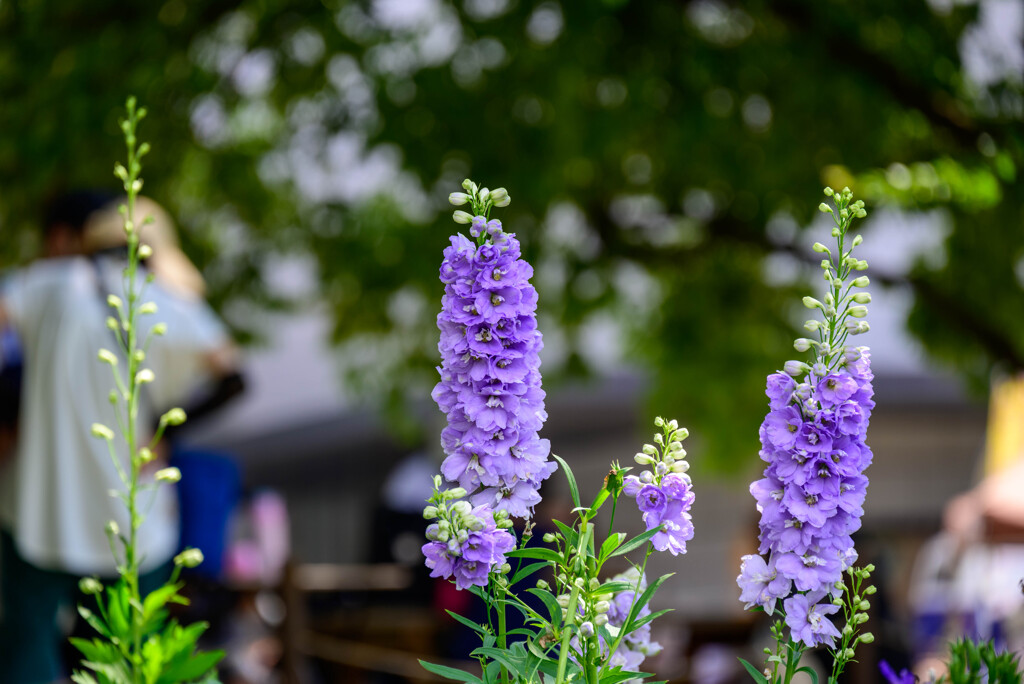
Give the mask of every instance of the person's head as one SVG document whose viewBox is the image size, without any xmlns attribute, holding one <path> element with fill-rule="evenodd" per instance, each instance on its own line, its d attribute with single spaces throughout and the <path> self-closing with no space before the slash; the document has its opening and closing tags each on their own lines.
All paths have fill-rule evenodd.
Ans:
<svg viewBox="0 0 1024 684">
<path fill-rule="evenodd" d="M 48 258 L 76 255 L 83 252 L 83 232 L 90 216 L 107 206 L 116 198 L 115 194 L 99 190 L 80 190 L 59 195 L 47 204 L 43 220 L 44 236 L 43 253 Z"/>
</svg>

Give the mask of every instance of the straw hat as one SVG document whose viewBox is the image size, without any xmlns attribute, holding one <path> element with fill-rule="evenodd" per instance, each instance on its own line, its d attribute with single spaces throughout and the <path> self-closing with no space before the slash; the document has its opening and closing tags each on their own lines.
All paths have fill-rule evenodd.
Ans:
<svg viewBox="0 0 1024 684">
<path fill-rule="evenodd" d="M 140 243 L 147 245 L 152 249 L 152 256 L 148 258 L 147 265 L 161 285 L 179 296 L 194 298 L 201 297 L 205 294 L 205 283 L 199 271 L 180 249 L 173 219 L 158 203 L 146 197 L 137 197 L 134 212 L 136 225 L 140 225 Z M 84 252 L 90 253 L 126 245 L 124 219 L 118 209 L 122 202 L 118 201 L 91 215 L 83 231 Z M 145 217 L 152 217 L 152 221 L 144 224 Z"/>
</svg>

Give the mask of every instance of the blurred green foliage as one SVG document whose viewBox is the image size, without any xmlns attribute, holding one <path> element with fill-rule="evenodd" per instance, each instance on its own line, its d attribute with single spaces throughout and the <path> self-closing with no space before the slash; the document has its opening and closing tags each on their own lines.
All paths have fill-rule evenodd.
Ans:
<svg viewBox="0 0 1024 684">
<path fill-rule="evenodd" d="M 722 468 L 750 459 L 763 409 L 763 378 L 790 357 L 798 297 L 810 284 L 804 271 L 781 278 L 769 255 L 786 254 L 814 265 L 799 229 L 812 223 L 822 184 L 849 185 L 874 208 L 886 203 L 914 210 L 939 209 L 951 227 L 943 260 L 920 261 L 909 274 L 874 274 L 874 279 L 912 288 L 916 296 L 910 326 L 930 352 L 984 385 L 993 367 L 1024 368 L 1024 316 L 1020 316 L 1024 273 L 1024 189 L 1015 176 L 1024 159 L 1021 80 L 1011 77 L 980 85 L 966 79 L 958 46 L 979 18 L 978 5 L 868 0 L 691 1 L 378 0 L 373 3 L 300 0 L 122 3 L 103 0 L 0 2 L 0 188 L 3 255 L 10 261 L 32 255 L 41 201 L 62 188 L 94 186 L 109 178 L 117 108 L 133 92 L 153 113 L 146 132 L 154 147 L 147 192 L 176 211 L 187 247 L 207 275 L 214 301 L 237 328 L 245 330 L 254 307 L 284 306 L 289 299 L 262 278 L 281 253 L 303 257 L 318 286 L 307 296 L 327 304 L 350 383 L 396 405 L 430 385 L 435 354 L 432 322 L 441 291 L 434 277 L 451 228 L 445 198 L 468 175 L 508 188 L 514 201 L 501 219 L 521 237 L 536 268 L 550 364 L 575 373 L 595 364 L 587 344 L 612 326 L 623 328 L 625 358 L 652 371 L 652 404 L 690 425 Z"/>
</svg>

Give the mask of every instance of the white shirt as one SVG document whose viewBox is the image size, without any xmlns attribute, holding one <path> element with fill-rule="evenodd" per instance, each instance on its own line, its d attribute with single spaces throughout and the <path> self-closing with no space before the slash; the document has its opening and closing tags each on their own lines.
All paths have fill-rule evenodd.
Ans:
<svg viewBox="0 0 1024 684">
<path fill-rule="evenodd" d="M 117 419 L 107 397 L 115 386 L 110 367 L 96 358 L 100 347 L 116 351 L 116 339 L 104 323 L 112 311 L 105 303 L 106 292 L 123 297 L 122 261 L 107 256 L 96 259 L 104 285 L 97 287 L 97 268 L 88 258 L 76 257 L 40 261 L 8 278 L 1 299 L 11 324 L 21 337 L 25 364 L 18 440 L 15 458 L 0 471 L 0 522 L 13 536 L 21 555 L 36 566 L 78 574 L 114 575 L 116 567 L 104 529 L 113 519 L 125 534 L 129 528 L 125 504 L 109 492 L 124 489 L 104 439 L 91 436 L 92 423 L 102 423 L 115 431 L 118 454 L 127 471 L 127 449 L 119 433 Z M 159 321 L 167 323 L 167 335 L 153 338 L 143 368 L 152 368 L 157 380 L 144 387 L 137 428 L 141 445 L 149 440 L 156 416 L 184 400 L 203 378 L 202 355 L 223 346 L 228 338 L 221 323 L 204 302 L 182 300 L 153 283 L 148 285 L 141 301 L 157 303 L 158 313 L 140 317 L 140 334 Z M 164 484 L 154 492 L 142 491 L 137 499 L 146 517 L 138 536 L 138 553 L 144 571 L 161 565 L 175 552 L 179 535 L 176 497 L 170 487 Z"/>
</svg>

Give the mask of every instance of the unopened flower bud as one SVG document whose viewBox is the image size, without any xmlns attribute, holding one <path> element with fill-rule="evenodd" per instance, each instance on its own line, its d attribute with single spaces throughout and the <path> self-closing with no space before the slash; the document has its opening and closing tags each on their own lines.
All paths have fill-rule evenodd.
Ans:
<svg viewBox="0 0 1024 684">
<path fill-rule="evenodd" d="M 869 310 L 864 306 L 859 305 L 849 308 L 849 314 L 855 318 L 863 318 L 867 316 Z"/>
<path fill-rule="evenodd" d="M 427 520 L 432 520 L 438 517 L 438 510 L 436 506 L 426 506 L 423 511 L 423 518 Z"/>
<path fill-rule="evenodd" d="M 472 505 L 467 501 L 461 500 L 454 503 L 451 508 L 453 512 L 461 516 L 466 516 L 472 513 Z"/>
<path fill-rule="evenodd" d="M 843 660 L 849 660 L 853 658 L 855 654 L 854 650 L 852 648 L 848 648 L 843 651 Z"/>
<path fill-rule="evenodd" d="M 640 465 L 651 465 L 656 460 L 652 457 L 642 453 L 637 453 L 634 457 L 635 462 Z"/>
<path fill-rule="evenodd" d="M 501 187 L 490 191 L 489 197 L 496 207 L 504 207 L 509 205 L 510 201 L 510 196 L 505 188 Z"/>
<path fill-rule="evenodd" d="M 806 308 L 813 309 L 815 308 L 824 309 L 823 303 L 814 298 L 809 296 L 805 296 L 802 300 L 803 304 Z"/>
<path fill-rule="evenodd" d="M 653 474 L 649 471 L 645 470 L 639 476 L 639 480 L 645 484 L 651 484 L 654 480 Z"/>
<path fill-rule="evenodd" d="M 655 418 L 654 422 L 655 426 L 660 428 L 664 427 L 665 423 L 664 419 L 660 416 L 659 416 Z"/>
<path fill-rule="evenodd" d="M 811 341 L 805 338 L 799 338 L 794 341 L 794 349 L 799 352 L 803 353 L 808 351 L 811 346 Z"/>
<path fill-rule="evenodd" d="M 688 438 L 689 434 L 688 429 L 684 427 L 675 429 L 671 439 L 682 441 Z"/>
<path fill-rule="evenodd" d="M 549 590 L 550 586 L 545 580 L 541 579 L 537 581 L 536 586 L 539 590 L 545 591 Z"/>
<path fill-rule="evenodd" d="M 106 533 L 111 536 L 116 536 L 120 533 L 119 527 L 116 521 L 111 520 L 107 524 L 105 528 Z"/>
<path fill-rule="evenodd" d="M 556 598 L 557 603 L 564 609 L 568 609 L 570 596 L 566 595 L 561 595 Z"/>
<path fill-rule="evenodd" d="M 147 302 L 139 307 L 138 314 L 155 314 L 158 310 L 155 302 Z"/>
<path fill-rule="evenodd" d="M 643 453 L 651 456 L 655 456 L 658 452 L 656 447 L 654 445 L 646 444 L 642 448 Z"/>
<path fill-rule="evenodd" d="M 144 260 L 149 258 L 153 255 L 153 251 L 151 247 L 147 244 L 141 244 L 138 249 L 138 255 L 140 259 Z"/>
<path fill-rule="evenodd" d="M 823 191 L 825 195 L 830 197 L 834 195 L 834 190 L 830 187 L 826 186 Z"/>
<path fill-rule="evenodd" d="M 866 260 L 858 260 L 853 268 L 859 271 L 867 270 L 870 266 Z"/>
<path fill-rule="evenodd" d="M 797 377 L 808 371 L 810 367 L 806 363 L 793 360 L 785 362 L 783 369 L 785 373 L 793 377 Z"/>
<path fill-rule="evenodd" d="M 113 294 L 109 294 L 106 300 L 109 307 L 114 308 L 119 308 L 123 306 L 123 301 L 117 296 Z"/>
<path fill-rule="evenodd" d="M 688 472 L 690 466 L 688 462 L 684 460 L 679 460 L 672 464 L 671 468 L 672 472 L 680 474 Z"/>
<path fill-rule="evenodd" d="M 108 396 L 108 400 L 111 405 L 116 405 L 118 401 L 118 396 L 116 390 L 111 390 Z"/>
<path fill-rule="evenodd" d="M 103 362 L 114 366 L 117 364 L 118 360 L 114 353 L 107 349 L 104 348 L 99 350 L 98 355 L 98 359 Z"/>
<path fill-rule="evenodd" d="M 868 621 L 869 617 L 866 613 L 859 613 L 852 617 L 856 624 L 861 624 Z"/>
<path fill-rule="evenodd" d="M 860 292 L 853 295 L 852 298 L 853 301 L 859 304 L 869 304 L 872 300 L 871 294 L 867 292 Z"/>
<path fill-rule="evenodd" d="M 547 543 L 554 543 L 556 538 L 554 533 L 548 532 L 543 535 L 543 541 Z"/>
<path fill-rule="evenodd" d="M 108 329 L 115 331 L 118 329 L 119 325 L 118 321 L 112 317 L 107 317 L 105 322 Z"/>
<path fill-rule="evenodd" d="M 97 423 L 93 423 L 91 427 L 91 434 L 95 437 L 102 438 L 109 441 L 114 439 L 114 434 L 112 430 L 103 424 Z"/>
<path fill-rule="evenodd" d="M 194 568 L 201 564 L 204 560 L 202 552 L 197 548 L 189 548 L 184 550 L 174 557 L 174 565 L 190 568 Z"/>
<path fill-rule="evenodd" d="M 858 640 L 862 643 L 869 644 L 874 642 L 874 638 L 873 633 L 867 632 L 859 636 Z"/>
<path fill-rule="evenodd" d="M 581 636 L 588 638 L 593 636 L 595 632 L 593 623 L 589 621 L 584 621 L 586 622 L 581 623 L 579 628 Z"/>
<path fill-rule="evenodd" d="M 871 605 L 869 601 L 865 600 L 861 600 L 858 605 L 858 610 L 863 611 L 868 611 Z"/>
<path fill-rule="evenodd" d="M 859 246 L 863 241 L 863 237 L 860 235 L 858 235 L 853 238 L 852 246 L 855 247 Z"/>
<path fill-rule="evenodd" d="M 103 586 L 96 578 L 90 577 L 85 577 L 80 580 L 78 586 L 81 593 L 87 595 L 95 595 L 100 594 L 103 590 Z"/>
<path fill-rule="evenodd" d="M 871 595 L 875 594 L 877 590 L 875 586 L 874 585 L 870 585 L 864 589 L 863 593 L 866 595 Z"/>
<path fill-rule="evenodd" d="M 830 254 L 829 248 L 823 244 L 819 242 L 815 242 L 812 247 L 815 252 L 822 253 L 826 253 Z"/>
<path fill-rule="evenodd" d="M 600 586 L 600 581 L 596 578 L 591 578 L 588 584 L 589 590 L 593 592 L 597 590 Z"/>
<path fill-rule="evenodd" d="M 503 563 L 499 568 L 499 573 L 505 575 L 503 574 L 508 574 L 511 570 L 511 565 L 508 563 Z"/>
<path fill-rule="evenodd" d="M 153 335 L 160 336 L 165 335 L 167 331 L 167 327 L 166 323 L 160 322 L 161 323 L 154 324 L 151 330 Z"/>
<path fill-rule="evenodd" d="M 464 193 L 458 192 L 454 192 L 449 194 L 448 200 L 451 205 L 456 206 L 462 206 L 466 204 L 470 201 L 470 196 Z"/>
<path fill-rule="evenodd" d="M 161 417 L 161 422 L 164 422 L 169 425 L 176 426 L 183 424 L 186 420 L 187 417 L 184 410 L 176 407 L 169 410 Z"/>
<path fill-rule="evenodd" d="M 473 217 L 472 215 L 464 211 L 460 210 L 456 210 L 453 214 L 453 219 L 456 223 L 461 224 L 468 224 L 472 223 Z"/>
<path fill-rule="evenodd" d="M 169 468 L 164 468 L 157 471 L 154 476 L 157 481 L 171 484 L 179 482 L 181 478 L 181 474 L 179 469 L 175 467 L 167 467 Z"/>
<path fill-rule="evenodd" d="M 846 624 L 842 631 L 842 634 L 847 637 L 852 635 L 854 630 L 853 631 L 853 627 L 849 624 Z"/>
<path fill-rule="evenodd" d="M 596 613 L 607 613 L 610 609 L 610 602 L 602 600 L 595 603 L 594 609 Z"/>
<path fill-rule="evenodd" d="M 609 619 L 607 615 L 603 613 L 596 615 L 593 621 L 596 626 L 602 626 L 607 624 Z"/>
<path fill-rule="evenodd" d="M 451 498 L 460 499 L 466 496 L 467 492 L 463 487 L 457 487 L 447 491 Z"/>
<path fill-rule="evenodd" d="M 869 276 L 860 276 L 852 281 L 851 283 L 854 287 L 863 288 L 868 286 L 870 282 Z"/>
<path fill-rule="evenodd" d="M 145 464 L 151 462 L 155 458 L 155 454 L 150 448 L 146 447 L 141 447 L 138 452 L 138 457 L 141 463 Z"/>
<path fill-rule="evenodd" d="M 139 384 L 144 384 L 152 382 L 155 380 L 155 376 L 152 370 L 148 369 L 141 369 L 136 375 L 136 382 Z"/>
<path fill-rule="evenodd" d="M 819 206 L 819 210 L 823 213 L 830 213 L 830 214 L 834 213 L 832 208 L 826 203 L 822 202 Z"/>
<path fill-rule="evenodd" d="M 467 178 L 463 181 L 462 186 L 466 191 L 472 194 L 476 193 L 478 187 L 476 183 Z"/>
<path fill-rule="evenodd" d="M 819 321 L 814 319 L 805 321 L 804 328 L 810 332 L 814 332 L 824 325 Z"/>
</svg>

